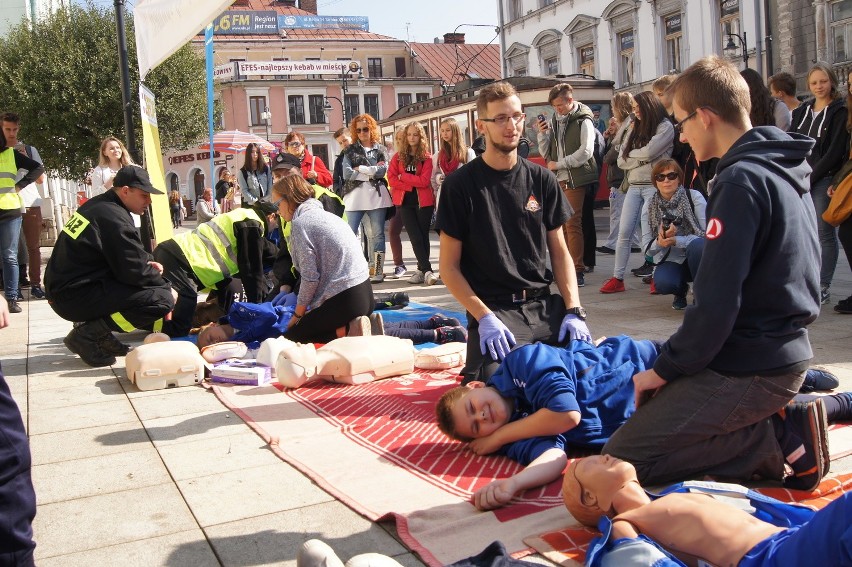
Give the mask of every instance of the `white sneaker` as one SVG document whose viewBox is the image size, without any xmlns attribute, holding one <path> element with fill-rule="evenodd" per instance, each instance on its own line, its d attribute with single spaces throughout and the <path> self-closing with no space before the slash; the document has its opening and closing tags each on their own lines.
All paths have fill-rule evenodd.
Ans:
<svg viewBox="0 0 852 567">
<path fill-rule="evenodd" d="M 377 274 L 370 278 L 370 282 L 373 283 L 380 283 L 384 281 L 385 277 L 384 273 L 379 273 L 381 274 Z"/>
<path fill-rule="evenodd" d="M 408 280 L 409 283 L 414 284 L 420 284 L 424 283 L 424 273 L 418 270 L 415 270 L 412 276 Z"/>
<path fill-rule="evenodd" d="M 425 285 L 430 286 L 435 284 L 439 282 L 439 276 L 435 275 L 432 271 L 427 271 L 424 275 L 424 281 Z"/>
</svg>

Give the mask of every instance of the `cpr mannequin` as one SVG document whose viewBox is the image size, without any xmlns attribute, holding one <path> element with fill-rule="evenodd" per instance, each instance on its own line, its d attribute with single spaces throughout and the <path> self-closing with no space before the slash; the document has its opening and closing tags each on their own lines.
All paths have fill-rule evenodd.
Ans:
<svg viewBox="0 0 852 567">
<path fill-rule="evenodd" d="M 312 344 L 295 343 L 282 337 L 267 340 L 262 343 L 257 355 L 257 362 L 272 366 L 280 384 L 289 388 L 299 388 L 309 381 L 320 379 L 341 384 L 362 384 L 385 378 L 407 374 L 413 372 L 415 351 L 411 340 L 382 335 L 370 336 L 344 337 L 333 340 L 318 349 Z"/>
</svg>

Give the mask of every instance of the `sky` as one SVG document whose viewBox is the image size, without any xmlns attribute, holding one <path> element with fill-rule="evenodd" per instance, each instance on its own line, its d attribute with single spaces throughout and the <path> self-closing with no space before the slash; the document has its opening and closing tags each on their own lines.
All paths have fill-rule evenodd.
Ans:
<svg viewBox="0 0 852 567">
<path fill-rule="evenodd" d="M 318 14 L 323 15 L 354 16 L 368 16 L 371 32 L 422 43 L 432 42 L 435 37 L 442 37 L 446 33 L 453 32 L 460 24 L 480 24 L 488 27 L 477 27 L 463 25 L 458 29 L 458 33 L 465 33 L 465 43 L 500 43 L 494 29 L 499 23 L 497 0 L 427 0 L 420 2 L 408 2 L 397 0 L 318 0 Z"/>
</svg>

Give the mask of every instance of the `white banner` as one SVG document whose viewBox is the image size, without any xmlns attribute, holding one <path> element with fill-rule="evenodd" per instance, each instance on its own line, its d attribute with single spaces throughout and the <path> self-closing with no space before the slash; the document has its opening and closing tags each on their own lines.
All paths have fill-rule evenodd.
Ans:
<svg viewBox="0 0 852 567">
<path fill-rule="evenodd" d="M 137 0 L 133 13 L 140 80 L 143 81 L 148 72 L 161 63 L 200 32 L 212 21 L 232 4 L 234 0 L 182 0 L 178 2 L 174 0 Z"/>
<path fill-rule="evenodd" d="M 322 61 L 240 61 L 217 66 L 214 70 L 214 80 L 228 80 L 233 79 L 237 70 L 234 66 L 238 65 L 238 71 L 240 76 L 248 77 L 266 75 L 287 75 L 326 74 L 339 75 L 345 73 L 355 73 L 359 71 L 360 65 L 357 61 L 341 60 L 326 60 Z"/>
</svg>

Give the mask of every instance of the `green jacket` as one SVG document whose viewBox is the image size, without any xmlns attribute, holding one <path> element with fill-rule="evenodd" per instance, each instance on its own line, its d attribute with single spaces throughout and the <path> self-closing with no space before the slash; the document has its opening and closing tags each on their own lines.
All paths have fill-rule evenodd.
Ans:
<svg viewBox="0 0 852 567">
<path fill-rule="evenodd" d="M 573 153 L 580 145 L 581 123 L 588 118 L 590 126 L 594 129 L 593 115 L 591 109 L 583 103 L 577 102 L 578 109 L 567 118 L 567 126 L 564 131 L 562 142 L 562 146 L 565 150 L 566 155 Z M 585 163 L 578 167 L 568 168 L 569 175 L 568 182 L 574 188 L 591 184 L 598 180 L 598 170 L 592 154 Z M 555 138 L 558 131 L 555 113 L 550 122 L 550 130 L 552 134 L 547 154 L 547 161 L 558 161 L 558 145 Z"/>
</svg>

